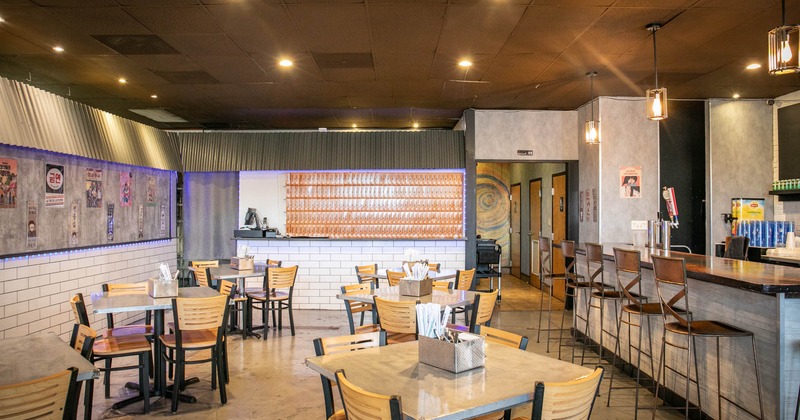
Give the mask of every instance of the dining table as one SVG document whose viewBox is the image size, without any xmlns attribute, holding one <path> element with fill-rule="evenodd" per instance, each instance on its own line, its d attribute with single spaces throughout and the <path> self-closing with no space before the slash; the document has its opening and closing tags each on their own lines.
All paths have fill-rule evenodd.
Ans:
<svg viewBox="0 0 800 420">
<path fill-rule="evenodd" d="M 278 265 L 262 263 L 255 263 L 253 269 L 237 269 L 233 268 L 228 265 L 223 265 L 216 267 L 209 267 L 210 278 L 216 282 L 218 287 L 220 280 L 231 280 L 236 282 L 236 296 L 235 301 L 245 302 L 246 284 L 247 278 L 264 278 L 267 268 L 272 268 L 279 267 Z M 249 316 L 250 312 L 247 308 L 243 308 L 242 327 L 240 330 L 242 333 L 242 338 L 245 339 L 249 336 L 260 338 L 259 334 L 253 332 L 246 327 L 250 325 Z M 238 325 L 238 310 L 231 310 L 231 325 Z M 263 287 L 263 283 L 259 287 Z"/>
<path fill-rule="evenodd" d="M 350 382 L 367 391 L 379 394 L 400 396 L 403 413 L 406 419 L 465 419 L 507 409 L 532 401 L 536 382 L 563 382 L 577 379 L 592 373 L 591 369 L 500 344 L 485 342 L 485 358 L 483 366 L 460 373 L 454 373 L 420 362 L 418 341 L 403 343 L 308 358 L 304 361 L 309 368 L 335 382 L 335 372 L 342 368 Z"/>
<path fill-rule="evenodd" d="M 376 279 L 376 287 L 379 287 L 379 280 L 388 280 L 387 271 L 391 271 L 400 272 L 405 271 L 400 267 L 394 267 L 396 268 L 384 269 L 379 269 L 374 273 L 358 273 L 361 278 Z M 428 272 L 428 277 L 436 281 L 453 280 L 457 278 L 457 270 L 451 269 L 442 269 L 438 271 L 432 270 Z"/>
<path fill-rule="evenodd" d="M 0 387 L 16 384 L 46 377 L 73 367 L 78 368 L 77 382 L 98 379 L 98 369 L 67 343 L 51 332 L 4 339 L 0 340 L 0 367 Z M 70 414 L 69 418 L 75 418 L 78 402 L 77 392 L 73 397 L 73 405 L 68 408 Z"/>
<path fill-rule="evenodd" d="M 354 301 L 372 304 L 375 296 L 385 299 L 396 301 L 411 301 L 418 302 L 422 304 L 429 303 L 439 304 L 441 307 L 448 306 L 452 308 L 465 306 L 473 303 L 475 296 L 479 292 L 464 290 L 453 289 L 449 290 L 442 290 L 434 289 L 429 295 L 417 296 L 401 295 L 399 286 L 385 286 L 380 288 L 374 288 L 368 291 L 359 291 L 337 294 L 336 297 L 341 300 L 348 301 Z M 373 324 L 378 322 L 376 311 L 373 311 Z"/>
<path fill-rule="evenodd" d="M 123 294 L 115 293 L 111 295 L 107 292 L 95 292 L 90 295 L 93 309 L 93 313 L 100 314 L 147 311 L 153 311 L 154 351 L 154 362 L 153 375 L 154 383 L 152 395 L 161 396 L 166 396 L 168 391 L 166 383 L 166 363 L 162 360 L 163 347 L 158 337 L 164 334 L 165 325 L 164 320 L 165 311 L 172 309 L 172 297 L 155 298 L 145 293 L 133 293 Z M 178 291 L 178 298 L 198 298 L 218 296 L 218 291 L 208 287 L 180 287 Z M 187 402 L 196 402 L 194 397 L 182 396 L 181 400 Z M 187 380 L 187 384 L 191 381 Z"/>
</svg>

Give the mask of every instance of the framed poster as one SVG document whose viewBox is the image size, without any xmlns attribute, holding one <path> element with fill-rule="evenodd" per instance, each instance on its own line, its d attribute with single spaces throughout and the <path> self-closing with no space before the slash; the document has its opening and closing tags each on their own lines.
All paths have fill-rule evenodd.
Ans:
<svg viewBox="0 0 800 420">
<path fill-rule="evenodd" d="M 620 198 L 641 198 L 641 166 L 624 166 L 619 168 L 620 178 Z"/>
<path fill-rule="evenodd" d="M 45 170 L 45 207 L 64 207 L 65 200 L 64 187 L 65 183 L 64 166 L 62 165 L 51 164 L 47 163 Z"/>
<path fill-rule="evenodd" d="M 129 207 L 132 205 L 133 195 L 133 172 L 120 172 L 120 207 Z"/>
<path fill-rule="evenodd" d="M 17 160 L 3 157 L 0 157 L 0 208 L 15 208 L 17 193 L 17 176 L 18 172 L 17 165 Z"/>
<path fill-rule="evenodd" d="M 100 208 L 102 205 L 102 169 L 89 168 L 85 168 L 86 172 L 86 180 L 85 184 L 86 192 L 86 208 Z"/>
</svg>

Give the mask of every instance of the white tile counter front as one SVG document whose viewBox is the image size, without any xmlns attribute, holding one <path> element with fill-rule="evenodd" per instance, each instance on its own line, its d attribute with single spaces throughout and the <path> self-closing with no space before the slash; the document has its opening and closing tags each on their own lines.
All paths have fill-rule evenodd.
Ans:
<svg viewBox="0 0 800 420">
<path fill-rule="evenodd" d="M 463 269 L 465 262 L 465 240 L 347 240 L 325 239 L 279 239 L 237 239 L 237 246 L 247 245 L 249 249 L 248 253 L 255 256 L 255 261 L 263 261 L 267 259 L 280 260 L 284 266 L 299 265 L 294 294 L 294 307 L 298 309 L 322 309 L 339 310 L 343 309 L 342 302 L 336 298 L 342 285 L 357 283 L 355 265 L 378 264 L 378 268 L 397 267 L 405 260 L 404 253 L 406 249 L 416 249 L 420 254 L 421 258 L 440 263 L 442 269 Z M 261 280 L 248 279 L 248 286 L 257 286 Z"/>
</svg>

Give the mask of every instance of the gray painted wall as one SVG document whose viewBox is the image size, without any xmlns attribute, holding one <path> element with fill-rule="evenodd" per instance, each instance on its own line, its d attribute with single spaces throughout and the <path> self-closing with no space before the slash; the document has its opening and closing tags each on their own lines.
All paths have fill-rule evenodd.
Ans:
<svg viewBox="0 0 800 420">
<path fill-rule="evenodd" d="M 590 119 L 591 105 L 588 103 L 578 109 L 578 119 L 577 123 L 579 158 L 580 163 L 579 172 L 579 190 L 584 193 L 599 188 L 600 172 L 600 159 L 603 146 L 603 128 L 602 120 L 600 126 L 601 144 L 597 145 L 586 145 L 584 137 L 584 123 Z M 591 217 L 579 221 L 579 242 L 599 242 L 599 217 L 597 222 Z M 597 98 L 595 101 L 595 116 L 601 116 L 601 105 L 607 101 L 603 98 Z M 586 198 L 583 196 L 584 206 Z M 598 204 L 598 211 L 602 208 Z M 585 208 L 583 213 L 586 214 Z"/>
<path fill-rule="evenodd" d="M 773 149 L 773 107 L 766 105 L 763 100 L 755 101 L 711 100 L 709 104 L 709 121 L 708 125 L 710 157 L 710 207 L 708 211 L 708 217 L 710 237 L 708 241 L 707 253 L 711 253 L 715 242 L 723 241 L 729 234 L 730 225 L 723 223 L 721 213 L 731 213 L 730 199 L 735 197 L 766 198 L 766 220 L 773 220 L 773 205 L 768 192 L 771 188 L 774 158 Z"/>
<path fill-rule="evenodd" d="M 506 110 L 475 110 L 475 159 L 480 160 L 523 161 L 562 161 L 578 159 L 577 134 L 576 130 L 578 115 L 576 111 L 528 111 Z M 517 150 L 533 150 L 533 156 L 517 156 Z"/>
</svg>

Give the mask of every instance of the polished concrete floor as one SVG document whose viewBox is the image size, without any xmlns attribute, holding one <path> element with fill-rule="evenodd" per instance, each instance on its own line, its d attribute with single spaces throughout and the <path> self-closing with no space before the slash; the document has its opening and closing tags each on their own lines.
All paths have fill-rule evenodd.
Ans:
<svg viewBox="0 0 800 420">
<path fill-rule="evenodd" d="M 292 337 L 287 328 L 282 332 L 270 332 L 266 341 L 255 339 L 241 340 L 241 336 L 231 336 L 228 344 L 231 379 L 227 389 L 228 402 L 223 407 L 219 402 L 219 393 L 210 389 L 210 364 L 189 366 L 187 373 L 200 378 L 200 382 L 187 388 L 187 393 L 198 397 L 195 404 L 181 403 L 175 417 L 195 419 L 202 418 L 324 419 L 324 407 L 319 376 L 304 365 L 305 358 L 314 356 L 312 340 L 317 337 L 349 334 L 345 311 L 295 310 L 296 336 Z M 539 290 L 511 276 L 504 276 L 501 302 L 493 318 L 492 326 L 531 337 L 527 351 L 557 357 L 557 346 L 551 345 L 551 353 L 546 353 L 544 335 L 540 344 L 536 344 L 536 332 L 540 294 Z M 102 380 L 95 381 L 93 418 L 142 418 L 142 403 L 133 404 L 120 410 L 110 408 L 114 402 L 132 395 L 123 385 L 126 381 L 135 380 L 135 372 L 114 372 L 111 385 L 112 399 L 103 399 Z M 609 381 L 604 379 L 600 395 L 596 401 L 592 419 L 634 419 L 633 389 L 615 390 L 611 407 L 605 407 Z M 153 397 L 149 417 L 174 416 L 170 411 L 170 401 Z M 556 300 L 553 306 L 553 321 L 560 322 L 563 304 Z M 531 408 L 530 404 L 513 409 L 513 415 L 529 417 Z M 682 418 L 679 414 L 669 411 L 657 411 L 657 419 Z M 641 401 L 648 404 L 652 402 L 652 394 L 646 392 Z M 639 415 L 646 419 L 651 417 L 651 410 L 640 410 Z M 633 381 L 625 379 L 623 385 L 633 385 Z"/>
</svg>

